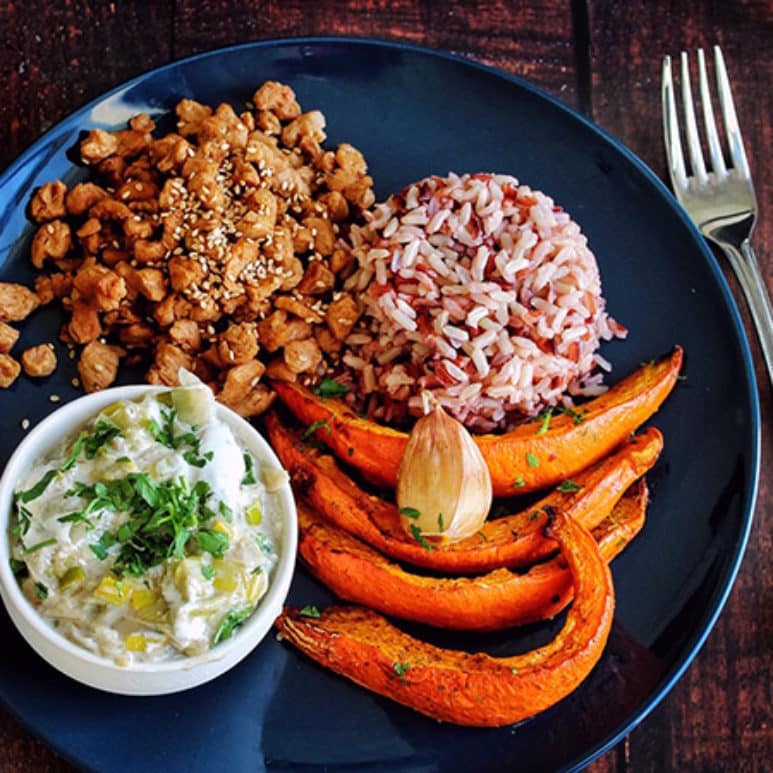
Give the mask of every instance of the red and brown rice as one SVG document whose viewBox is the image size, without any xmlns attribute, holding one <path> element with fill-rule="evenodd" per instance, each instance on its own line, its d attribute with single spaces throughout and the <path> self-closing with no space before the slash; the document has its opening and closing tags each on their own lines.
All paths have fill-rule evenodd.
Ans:
<svg viewBox="0 0 773 773">
<path fill-rule="evenodd" d="M 430 389 L 449 412 L 474 430 L 485 431 L 505 427 L 544 408 L 569 402 L 570 396 L 603 392 L 601 371 L 610 366 L 597 352 L 600 341 L 625 336 L 627 331 L 606 314 L 597 264 L 578 225 L 546 195 L 521 185 L 512 176 L 487 174 L 450 175 L 446 178 L 433 177 L 417 182 L 373 209 L 366 227 L 353 227 L 350 236 L 359 268 L 345 281 L 345 289 L 360 297 L 365 311 L 347 340 L 342 360 L 352 378 L 352 400 L 381 421 L 399 421 L 421 412 L 421 391 Z"/>
</svg>

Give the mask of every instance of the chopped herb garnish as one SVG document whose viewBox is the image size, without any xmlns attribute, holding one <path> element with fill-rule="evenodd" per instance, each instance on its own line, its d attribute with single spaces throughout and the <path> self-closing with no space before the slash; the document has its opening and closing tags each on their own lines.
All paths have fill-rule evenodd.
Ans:
<svg viewBox="0 0 773 773">
<path fill-rule="evenodd" d="M 26 534 L 31 524 L 31 512 L 17 501 L 18 513 L 18 521 L 11 530 L 13 535 L 19 537 Z"/>
<path fill-rule="evenodd" d="M 438 514 L 437 522 L 438 524 L 438 530 L 442 532 L 443 531 L 445 530 L 444 525 L 444 521 L 442 512 Z"/>
<path fill-rule="evenodd" d="M 176 410 L 162 408 L 161 413 L 163 425 L 152 419 L 148 421 L 146 426 L 156 441 L 169 448 L 177 450 L 186 445 L 191 447 L 182 453 L 184 460 L 193 466 L 201 468 L 214 457 L 212 451 L 200 455 L 200 440 L 193 431 L 186 432 L 179 435 L 175 435 L 175 428 Z"/>
<path fill-rule="evenodd" d="M 410 524 L 410 530 L 411 534 L 416 541 L 425 549 L 429 551 L 434 550 L 434 546 L 429 543 L 423 535 L 421 528 L 416 524 Z"/>
<path fill-rule="evenodd" d="M 176 449 L 177 445 L 175 441 L 174 428 L 176 413 L 174 409 L 167 410 L 162 407 L 161 412 L 163 426 L 158 423 L 155 419 L 151 419 L 147 422 L 146 427 L 156 441 L 171 449 Z"/>
<path fill-rule="evenodd" d="M 488 539 L 485 533 L 481 530 L 479 530 L 476 534 L 482 541 L 483 542 L 488 542 Z"/>
<path fill-rule="evenodd" d="M 23 555 L 28 555 L 36 552 L 44 548 L 57 544 L 57 540 L 54 538 L 52 538 L 45 540 L 23 549 Z"/>
<path fill-rule="evenodd" d="M 251 485 L 257 482 L 255 475 L 254 465 L 254 461 L 251 455 L 247 451 L 243 451 L 243 458 L 245 466 L 245 473 L 241 481 L 241 485 Z"/>
<path fill-rule="evenodd" d="M 119 428 L 102 417 L 96 423 L 93 433 L 86 435 L 84 439 L 84 448 L 86 459 L 92 459 L 100 448 L 116 437 L 121 436 L 121 432 Z"/>
<path fill-rule="evenodd" d="M 399 509 L 399 513 L 404 516 L 411 519 L 418 519 L 421 515 L 420 511 L 415 508 L 409 507 L 403 507 Z"/>
<path fill-rule="evenodd" d="M 307 440 L 319 430 L 325 429 L 329 436 L 332 432 L 331 428 L 327 420 L 319 420 L 310 424 L 306 429 L 301 436 L 301 440 L 305 442 Z"/>
<path fill-rule="evenodd" d="M 259 533 L 256 537 L 256 541 L 259 547 L 264 554 L 269 555 L 274 551 L 273 543 L 271 541 L 265 534 Z"/>
<path fill-rule="evenodd" d="M 9 563 L 12 571 L 14 575 L 18 577 L 23 575 L 27 573 L 27 566 L 25 562 L 14 558 L 10 558 Z"/>
<path fill-rule="evenodd" d="M 172 556 L 179 558 L 183 558 L 185 554 L 185 548 L 191 535 L 190 529 L 184 527 L 184 528 L 179 529 L 175 535 L 172 547 Z"/>
<path fill-rule="evenodd" d="M 231 523 L 233 519 L 233 513 L 231 509 L 222 499 L 219 503 L 218 508 L 219 512 L 222 516 L 226 522 Z"/>
<path fill-rule="evenodd" d="M 132 459 L 130 457 L 126 456 L 122 456 L 116 459 L 117 462 L 123 464 L 127 464 L 132 463 Z"/>
<path fill-rule="evenodd" d="M 528 519 L 529 521 L 533 521 L 537 519 L 540 515 L 540 511 L 538 509 L 533 511 L 529 514 Z"/>
<path fill-rule="evenodd" d="M 513 667 L 511 669 L 511 674 L 516 675 L 519 673 L 517 668 Z"/>
<path fill-rule="evenodd" d="M 23 535 L 29 527 L 30 517 L 29 512 L 18 503 L 27 503 L 41 496 L 51 482 L 59 473 L 68 471 L 75 465 L 82 450 L 85 450 L 85 454 L 88 459 L 93 458 L 99 448 L 114 437 L 121 434 L 117 427 L 101 418 L 95 425 L 94 432 L 90 434 L 84 431 L 79 434 L 70 452 L 60 468 L 48 470 L 36 484 L 26 491 L 18 492 L 15 496 L 19 512 L 19 522 L 12 532 L 17 536 Z M 60 521 L 75 520 L 79 519 L 59 518 Z"/>
<path fill-rule="evenodd" d="M 209 580 L 214 576 L 215 570 L 213 566 L 209 565 L 202 565 L 201 572 L 205 579 Z"/>
<path fill-rule="evenodd" d="M 557 486 L 557 490 L 561 493 L 573 493 L 579 491 L 582 487 L 570 479 L 566 479 Z"/>
<path fill-rule="evenodd" d="M 233 610 L 224 617 L 214 635 L 212 643 L 213 646 L 230 638 L 235 632 L 252 613 L 255 607 L 251 607 L 241 610 Z"/>
<path fill-rule="evenodd" d="M 338 397 L 346 394 L 350 391 L 348 387 L 328 377 L 322 379 L 322 380 L 318 386 L 314 387 L 312 391 L 324 399 L 331 397 Z"/>
<path fill-rule="evenodd" d="M 401 678 L 409 671 L 410 667 L 410 663 L 397 661 L 393 664 L 393 669 L 396 675 Z"/>
<path fill-rule="evenodd" d="M 553 412 L 553 408 L 548 408 L 544 413 L 541 419 L 540 425 L 537 430 L 536 435 L 542 435 L 547 433 L 549 429 L 552 416 Z"/>
<path fill-rule="evenodd" d="M 581 409 L 579 411 L 569 407 L 563 407 L 558 409 L 559 413 L 565 414 L 569 416 L 573 419 L 575 425 L 581 425 L 585 420 L 585 415 L 586 411 Z"/>
<path fill-rule="evenodd" d="M 74 466 L 81 452 L 84 440 L 87 434 L 84 430 L 78 436 L 69 455 L 68 456 L 60 469 L 63 471 L 67 471 Z"/>
<path fill-rule="evenodd" d="M 539 460 L 532 452 L 527 452 L 525 456 L 528 467 L 535 468 L 539 466 Z"/>
<path fill-rule="evenodd" d="M 621 547 L 627 544 L 627 540 L 623 537 L 619 537 L 616 543 L 616 547 Z"/>
<path fill-rule="evenodd" d="M 313 618 L 320 618 L 321 614 L 319 610 L 316 606 L 312 605 L 307 605 L 302 608 L 299 613 L 302 616 Z"/>
<path fill-rule="evenodd" d="M 27 503 L 41 496 L 50 483 L 58 475 L 58 470 L 52 469 L 47 471 L 37 483 L 29 489 L 25 491 L 16 494 L 16 499 L 23 503 Z"/>
<path fill-rule="evenodd" d="M 46 585 L 40 582 L 36 582 L 33 587 L 36 597 L 42 601 L 46 600 L 48 596 L 48 589 Z"/>
<path fill-rule="evenodd" d="M 512 485 L 513 488 L 521 488 L 525 486 L 525 480 L 522 476 L 518 476 L 514 481 Z"/>
<path fill-rule="evenodd" d="M 207 463 L 213 459 L 213 452 L 211 451 L 207 452 L 201 456 L 199 456 L 197 451 L 189 450 L 183 453 L 183 459 L 191 465 L 200 468 L 204 467 Z"/>
<path fill-rule="evenodd" d="M 222 558 L 230 543 L 227 535 L 219 531 L 207 528 L 197 530 L 195 537 L 196 541 L 201 549 L 209 553 L 217 558 Z"/>
<path fill-rule="evenodd" d="M 113 544 L 120 543 L 120 548 L 112 569 L 118 575 L 140 576 L 149 568 L 171 557 L 184 558 L 189 538 L 214 514 L 205 504 L 211 492 L 210 485 L 201 480 L 191 488 L 186 479 L 172 480 L 159 483 L 142 473 L 131 473 L 124 478 L 88 485 L 77 482 L 68 494 L 79 496 L 87 501 L 83 511 L 68 514 L 59 519 L 74 522 L 83 521 L 90 525 L 89 516 L 105 511 L 129 513 L 130 519 L 121 524 L 114 534 L 105 532 L 97 542 L 90 545 L 92 552 L 103 561 L 107 556 L 107 551 Z M 216 542 L 210 544 L 217 549 Z"/>
</svg>

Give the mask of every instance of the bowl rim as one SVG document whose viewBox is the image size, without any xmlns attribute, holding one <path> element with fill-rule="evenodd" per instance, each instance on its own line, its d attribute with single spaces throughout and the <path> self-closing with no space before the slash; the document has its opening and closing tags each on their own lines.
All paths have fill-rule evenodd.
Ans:
<svg viewBox="0 0 773 773">
<path fill-rule="evenodd" d="M 8 530 L 11 517 L 16 468 L 30 460 L 31 450 L 40 442 L 50 450 L 55 443 L 43 441 L 57 423 L 64 421 L 63 414 L 73 414 L 76 418 L 66 417 L 71 426 L 63 432 L 58 432 L 59 437 L 66 437 L 98 413 L 100 405 L 121 400 L 137 399 L 145 395 L 169 391 L 172 387 L 144 384 L 133 384 L 113 387 L 81 396 L 61 406 L 47 416 L 26 435 L 9 459 L 0 477 L 0 595 L 14 624 L 27 642 L 37 653 L 60 671 L 60 667 L 45 657 L 17 624 L 10 612 L 11 606 L 35 632 L 64 653 L 89 666 L 131 679 L 143 675 L 195 672 L 200 667 L 233 657 L 237 651 L 245 650 L 232 665 L 251 652 L 268 634 L 271 626 L 255 640 L 251 641 L 257 630 L 265 625 L 265 615 L 282 605 L 288 593 L 295 566 L 297 547 L 297 517 L 294 497 L 288 479 L 275 491 L 281 523 L 281 545 L 268 589 L 253 613 L 231 638 L 200 655 L 153 663 L 138 663 L 123 667 L 108 658 L 94 653 L 72 642 L 52 627 L 43 616 L 36 611 L 22 592 L 10 566 L 10 540 Z M 252 450 L 256 447 L 260 449 L 259 460 L 273 462 L 277 468 L 283 467 L 267 440 L 244 418 L 223 404 L 216 401 L 216 410 L 243 443 Z M 66 676 L 88 684 L 101 681 L 97 671 L 91 671 L 89 683 L 79 679 L 66 670 Z M 89 413 L 85 408 L 93 404 L 97 406 Z"/>
</svg>

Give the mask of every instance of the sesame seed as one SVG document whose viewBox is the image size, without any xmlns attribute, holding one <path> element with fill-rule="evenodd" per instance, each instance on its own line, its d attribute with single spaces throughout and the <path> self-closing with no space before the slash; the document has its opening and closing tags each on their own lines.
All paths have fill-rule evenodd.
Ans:
<svg viewBox="0 0 773 773">
<path fill-rule="evenodd" d="M 23 418 L 20 423 L 22 430 L 26 431 L 29 428 L 30 424 L 30 420 L 27 418 Z"/>
<path fill-rule="evenodd" d="M 49 396 L 49 401 L 52 403 L 56 403 L 60 402 L 61 398 L 58 394 L 53 394 Z"/>
</svg>

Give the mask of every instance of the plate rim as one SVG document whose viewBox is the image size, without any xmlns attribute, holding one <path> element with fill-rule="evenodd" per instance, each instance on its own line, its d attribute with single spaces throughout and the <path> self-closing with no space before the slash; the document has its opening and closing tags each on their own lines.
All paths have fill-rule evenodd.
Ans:
<svg viewBox="0 0 773 773">
<path fill-rule="evenodd" d="M 0 173 L 0 192 L 36 153 L 53 138 L 69 128 L 97 105 L 151 77 L 200 60 L 253 49 L 325 44 L 369 46 L 404 51 L 471 67 L 504 80 L 546 101 L 573 120 L 596 134 L 632 164 L 670 207 L 693 238 L 718 285 L 729 312 L 733 328 L 739 340 L 746 379 L 746 395 L 752 416 L 751 439 L 751 463 L 745 488 L 746 499 L 741 530 L 733 549 L 730 563 L 714 591 L 714 598 L 704 611 L 704 620 L 684 643 L 682 657 L 665 672 L 648 698 L 628 715 L 615 730 L 562 767 L 561 771 L 579 771 L 611 749 L 636 728 L 662 701 L 698 655 L 721 615 L 738 575 L 753 524 L 759 486 L 762 426 L 756 374 L 749 341 L 736 300 L 714 254 L 705 239 L 666 185 L 642 159 L 605 129 L 576 109 L 522 77 L 462 55 L 425 45 L 373 37 L 342 35 L 322 35 L 272 38 L 207 49 L 148 70 L 115 86 L 73 110 L 38 137 Z M 0 696 L 3 707 L 23 725 L 72 763 L 84 767 L 84 762 L 34 727 Z"/>
</svg>

